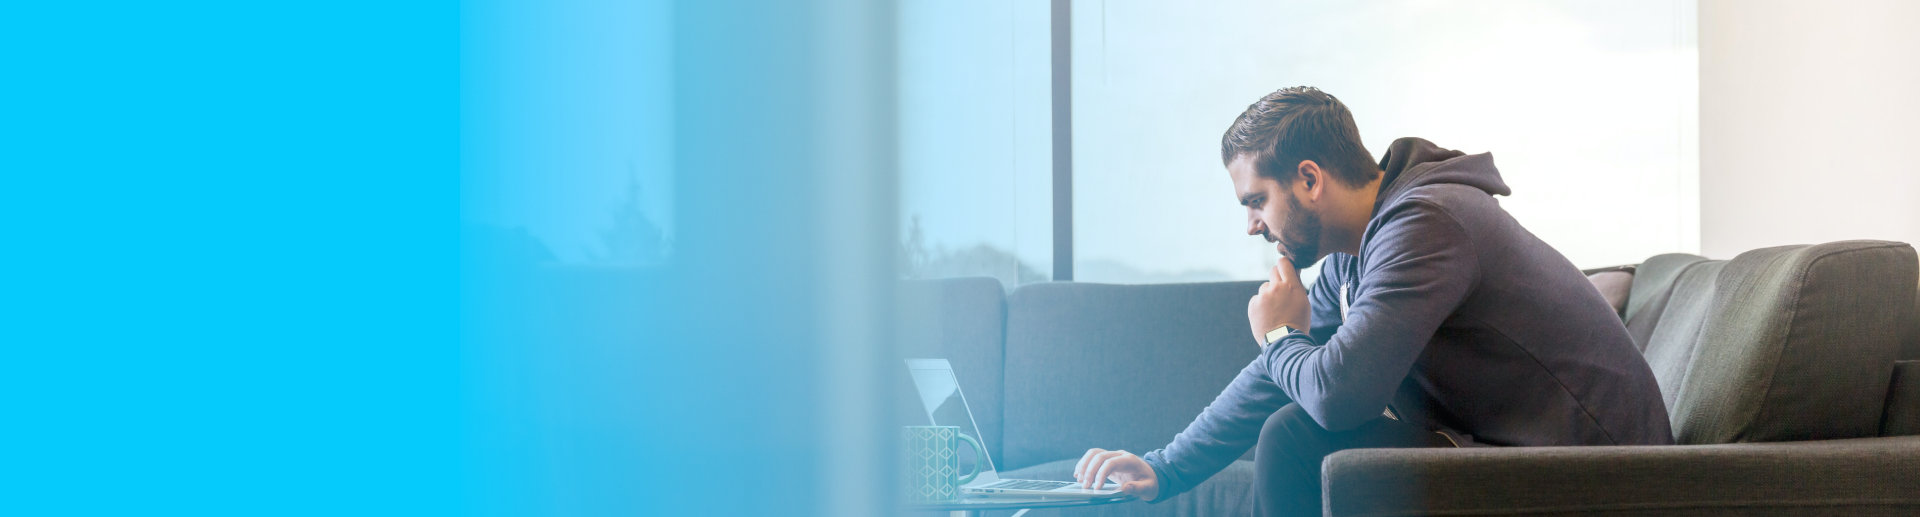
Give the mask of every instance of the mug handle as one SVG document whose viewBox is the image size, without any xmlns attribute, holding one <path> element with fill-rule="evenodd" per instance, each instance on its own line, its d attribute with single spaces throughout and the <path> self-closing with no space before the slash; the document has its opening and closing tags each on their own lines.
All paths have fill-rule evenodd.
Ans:
<svg viewBox="0 0 1920 517">
<path fill-rule="evenodd" d="M 980 443 L 975 438 L 963 433 L 956 433 L 957 437 L 966 442 L 972 447 L 975 456 L 974 469 L 958 480 L 958 484 L 964 485 L 974 480 L 980 472 L 982 464 L 985 464 L 985 454 L 984 449 Z"/>
</svg>

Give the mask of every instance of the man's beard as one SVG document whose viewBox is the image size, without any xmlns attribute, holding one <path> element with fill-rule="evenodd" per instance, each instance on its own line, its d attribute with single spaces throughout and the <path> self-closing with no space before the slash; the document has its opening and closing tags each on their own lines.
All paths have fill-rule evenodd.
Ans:
<svg viewBox="0 0 1920 517">
<path fill-rule="evenodd" d="M 1288 222 L 1277 237 L 1288 256 L 1297 268 L 1309 267 L 1320 258 L 1318 246 L 1320 239 L 1320 219 L 1317 214 L 1305 209 L 1294 194 L 1289 193 L 1287 200 L 1289 208 Z"/>
</svg>

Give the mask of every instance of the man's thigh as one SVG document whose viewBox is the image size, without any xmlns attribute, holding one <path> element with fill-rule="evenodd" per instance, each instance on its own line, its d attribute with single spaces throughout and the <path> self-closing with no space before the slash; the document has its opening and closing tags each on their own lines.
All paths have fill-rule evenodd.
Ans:
<svg viewBox="0 0 1920 517">
<path fill-rule="evenodd" d="M 1321 456 L 1340 450 L 1362 448 L 1424 448 L 1441 447 L 1450 448 L 1459 446 L 1454 441 L 1442 433 L 1382 416 L 1352 430 L 1337 432 L 1331 432 L 1333 447 Z"/>
<path fill-rule="evenodd" d="M 1382 416 L 1353 429 L 1329 431 L 1321 427 L 1296 403 L 1290 403 L 1270 417 L 1262 433 L 1259 446 L 1291 450 L 1289 456 L 1304 458 L 1321 458 L 1340 450 L 1360 448 L 1394 448 L 1457 447 L 1454 441 L 1441 433 Z M 1275 443 L 1268 443 L 1271 437 Z"/>
</svg>

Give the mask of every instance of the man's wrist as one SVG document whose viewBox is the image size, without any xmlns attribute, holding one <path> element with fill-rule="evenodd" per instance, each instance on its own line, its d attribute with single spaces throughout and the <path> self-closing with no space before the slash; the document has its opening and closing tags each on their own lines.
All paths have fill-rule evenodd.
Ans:
<svg viewBox="0 0 1920 517">
<path fill-rule="evenodd" d="M 1167 466 L 1163 464 L 1162 458 L 1157 457 L 1164 449 L 1142 457 L 1143 461 L 1148 465 L 1154 476 L 1155 493 L 1148 497 L 1141 499 L 1148 503 L 1157 503 L 1163 501 L 1173 493 Z"/>
<path fill-rule="evenodd" d="M 1287 324 L 1283 324 L 1270 330 L 1265 333 L 1262 345 L 1270 345 L 1279 341 L 1289 334 L 1302 332 L 1297 327 Z"/>
</svg>

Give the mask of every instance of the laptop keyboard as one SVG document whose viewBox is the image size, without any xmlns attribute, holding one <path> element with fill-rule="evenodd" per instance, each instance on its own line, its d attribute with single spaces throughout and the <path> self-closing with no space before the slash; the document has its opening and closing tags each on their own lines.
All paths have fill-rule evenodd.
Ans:
<svg viewBox="0 0 1920 517">
<path fill-rule="evenodd" d="M 1000 482 L 989 485 L 981 488 L 1021 490 L 1051 490 L 1074 485 L 1074 482 L 1049 481 L 1027 480 L 1005 480 Z"/>
</svg>

